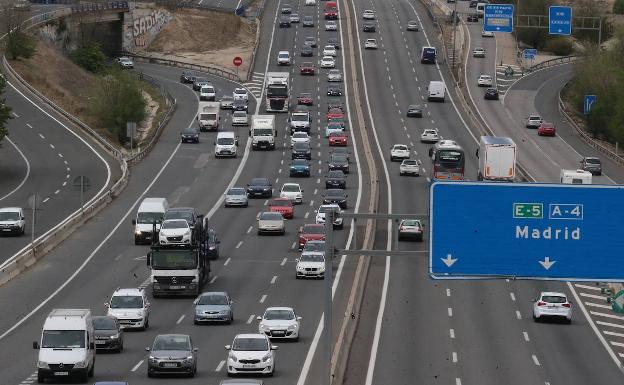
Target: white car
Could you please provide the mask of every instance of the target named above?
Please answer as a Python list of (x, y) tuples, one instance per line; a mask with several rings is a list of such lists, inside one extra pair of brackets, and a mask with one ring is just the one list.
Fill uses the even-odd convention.
[(300, 322), (303, 317), (297, 316), (293, 308), (287, 307), (268, 307), (265, 311), (263, 316), (258, 316), (257, 318), (260, 322), (258, 326), (259, 332), (271, 338), (289, 339), (297, 342), (299, 338)]
[(365, 49), (377, 49), (378, 47), (376, 39), (372, 38), (365, 40)]
[(205, 85), (200, 88), (199, 99), (201, 100), (205, 100), (214, 101), (216, 98), (216, 92), (215, 88), (211, 85)]
[(191, 244), (192, 238), (192, 232), (187, 221), (184, 219), (170, 219), (162, 222), (159, 234), (159, 244), (164, 245), (176, 245)]
[(298, 14), (294, 13), (292, 13), (289, 17), (291, 23), (298, 23), (300, 22), (300, 18)]
[(532, 115), (527, 118), (525, 125), (528, 128), (537, 128), (543, 123), (543, 119), (538, 115)]
[(323, 56), (329, 56), (334, 57), (337, 55), (337, 51), (334, 45), (326, 45), (323, 50)]
[[(297, 259), (296, 270), (296, 279), (303, 278), (313, 277), (324, 278), (325, 268), (325, 260), (324, 253), (304, 253)], [(308, 241), (304, 249), (312, 242), (320, 242), (318, 241)]]
[(293, 147), (295, 143), (305, 143), (309, 145), (310, 143), (310, 138), (309, 134), (303, 131), (297, 131), (292, 134), (290, 141), (291, 143), (291, 148)]
[(329, 209), (333, 209), (335, 213), (333, 222), (334, 228), (343, 228), (343, 224), (342, 211), (338, 204), (324, 204), (319, 207), (319, 209), (315, 211), (316, 215), (315, 219), (315, 223), (320, 224), (325, 224), (326, 213)]
[(370, 10), (364, 10), (363, 15), (362, 14), (363, 19), (368, 20), (373, 20), (375, 19), (375, 15), (374, 11)]
[(12, 234), (23, 235), (25, 231), (25, 217), (22, 208), (18, 207), (6, 207), (4, 208), (0, 208), (0, 234)]
[(536, 299), (533, 304), (533, 319), (537, 322), (549, 317), (556, 318), (563, 318), (567, 323), (571, 323), (572, 313), (571, 304), (564, 293), (554, 292), (541, 292), (539, 298)]
[(325, 23), (325, 31), (337, 31), (338, 27), (336, 22), (331, 20)]
[(438, 142), (439, 138), (438, 131), (435, 129), (424, 129), (420, 137), (420, 141), (424, 143), (434, 143)]
[(328, 81), (331, 82), (341, 82), (343, 79), (342, 73), (341, 73), (340, 69), (330, 69), (328, 73)]
[(239, 374), (264, 374), (272, 377), (275, 367), (275, 357), (274, 352), (278, 347), (271, 344), (270, 340), (266, 335), (260, 334), (239, 334), (234, 337), (232, 345), (226, 345), (225, 349), (229, 351), (226, 364), (228, 376)]
[(290, 55), (288, 51), (280, 51), (278, 52), (277, 63), (279, 65), (290, 65), (291, 63), (291, 59)]
[(488, 31), (482, 31), (481, 36), (484, 37), (494, 37), (494, 32)]
[(406, 175), (410, 175), (419, 176), (420, 174), (420, 165), (418, 161), (409, 159), (404, 159), (400, 165), (400, 176)]
[(479, 87), (491, 87), (493, 83), (492, 77), (489, 75), (480, 75), (477, 82)]
[(312, 6), (316, 5), (316, 0), (306, 0), (305, 3), (306, 6)]
[(258, 217), (258, 228), (257, 232), (259, 236), (266, 233), (277, 233), (283, 235), (285, 234), (285, 223), (284, 218), (282, 214), (278, 212), (262, 212)]
[(390, 157), (391, 161), (407, 159), (411, 158), (410, 157), (410, 151), (408, 146), (407, 145), (399, 144), (395, 144), (392, 148), (390, 153)]
[(485, 49), (481, 47), (476, 47), (473, 51), (473, 57), (485, 58)]
[(133, 61), (130, 58), (126, 57), (119, 57), (117, 60), (118, 63), (122, 68), (127, 69), (133, 69), (134, 67)]
[(334, 68), (335, 66), (335, 61), (333, 57), (329, 56), (324, 56), (321, 60), (321, 68)]
[(244, 88), (235, 88), (233, 92), (233, 99), (236, 100), (248, 100), (248, 93), (246, 89)]
[(284, 183), (280, 191), (280, 198), (287, 198), (291, 200), (295, 203), (302, 203), (303, 199), (303, 193), (304, 191), (298, 183)]
[(232, 125), (235, 126), (247, 126), (249, 125), (249, 121), (247, 112), (238, 110), (240, 111), (234, 111), (232, 115)]
[(105, 305), (108, 309), (106, 315), (116, 317), (118, 320), (121, 328), (136, 328), (146, 330), (149, 326), (150, 304), (144, 290), (137, 288), (116, 289), (109, 301)]

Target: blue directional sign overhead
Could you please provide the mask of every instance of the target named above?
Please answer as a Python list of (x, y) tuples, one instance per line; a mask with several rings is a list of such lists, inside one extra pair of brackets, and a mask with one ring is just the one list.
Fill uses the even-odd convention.
[(430, 276), (435, 279), (464, 279), (514, 277), (520, 279), (624, 281), (624, 264), (621, 259), (624, 248), (624, 186), (555, 184), (460, 182), (437, 182), (431, 185), (430, 204)]
[(486, 4), (484, 11), (484, 31), (489, 32), (502, 32), (511, 33), (513, 30), (513, 14), (514, 6), (511, 4)]
[(572, 8), (567, 6), (549, 6), (549, 35), (571, 35), (572, 27)]
[(585, 115), (589, 114), (592, 108), (596, 101), (596, 95), (585, 95), (584, 98), (584, 103), (583, 112)]

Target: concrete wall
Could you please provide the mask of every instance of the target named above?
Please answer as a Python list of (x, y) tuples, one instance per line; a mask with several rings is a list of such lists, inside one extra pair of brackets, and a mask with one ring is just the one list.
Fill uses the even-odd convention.
[(173, 15), (166, 9), (153, 4), (140, 3), (136, 3), (131, 11), (124, 14), (123, 27), (123, 40), (122, 45), (124, 50), (129, 51), (134, 51), (149, 45), (164, 26), (173, 19)]

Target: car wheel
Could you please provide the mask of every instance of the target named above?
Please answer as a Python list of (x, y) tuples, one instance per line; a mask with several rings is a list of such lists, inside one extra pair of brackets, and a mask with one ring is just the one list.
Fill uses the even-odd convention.
[(198, 325), (201, 323), (195, 319), (194, 319), (193, 323), (195, 324), (193, 325)]
[(296, 272), (295, 277), (296, 279), (300, 279), (300, 277)]
[(565, 322), (565, 323), (569, 325), (570, 324), (572, 323), (571, 317), (570, 319), (566, 319)]
[(37, 382), (40, 383), (44, 383), (45, 381), (45, 377), (43, 376), (39, 373), (37, 375)]
[(233, 313), (232, 311), (230, 314), (230, 324), (234, 322), (234, 318)]
[(152, 373), (148, 370), (147, 374), (148, 378), (150, 378), (154, 377)]
[(418, 237), (417, 240), (419, 242), (423, 242), (423, 236), (422, 235)]
[(88, 372), (86, 372), (80, 376), (79, 377), (79, 382), (83, 383), (87, 383), (89, 378)]

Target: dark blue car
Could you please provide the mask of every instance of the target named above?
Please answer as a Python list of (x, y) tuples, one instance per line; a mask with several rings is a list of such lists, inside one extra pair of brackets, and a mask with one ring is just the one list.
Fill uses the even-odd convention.
[(302, 159), (295, 159), (291, 162), (290, 169), (290, 176), (293, 177), (297, 176), (308, 177), (310, 176), (310, 164), (308, 160)]

